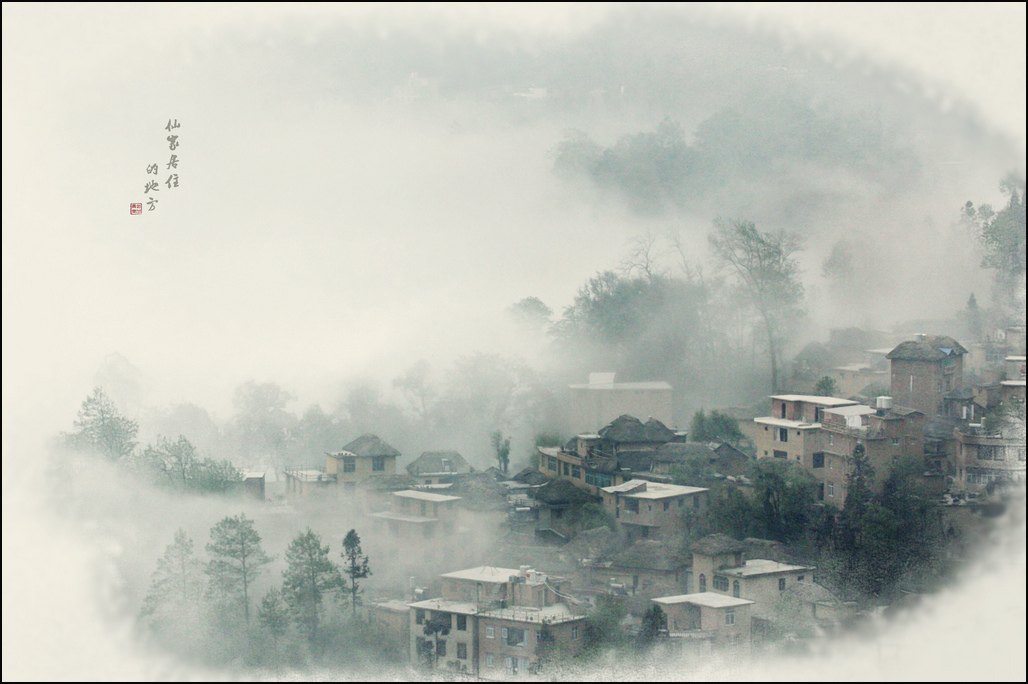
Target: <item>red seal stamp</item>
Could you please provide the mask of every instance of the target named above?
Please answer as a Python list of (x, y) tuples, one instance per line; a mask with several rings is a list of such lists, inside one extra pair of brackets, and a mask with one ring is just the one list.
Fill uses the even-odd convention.
[(130, 215), (141, 215), (142, 211), (142, 203), (130, 203)]

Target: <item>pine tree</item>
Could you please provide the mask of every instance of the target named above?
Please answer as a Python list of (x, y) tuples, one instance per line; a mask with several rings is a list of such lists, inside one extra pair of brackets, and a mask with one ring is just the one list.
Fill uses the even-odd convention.
[(161, 615), (170, 613), (175, 616), (183, 616), (198, 604), (203, 582), (200, 563), (193, 555), (193, 542), (181, 527), (176, 533), (172, 544), (167, 547), (162, 557), (158, 560), (156, 569), (152, 576), (150, 589), (144, 601), (142, 616), (157, 620)]
[(226, 517), (211, 529), (211, 541), (206, 548), (211, 557), (205, 571), (210, 578), (209, 593), (226, 601), (237, 600), (241, 602), (245, 619), (249, 623), (250, 613), (249, 595), (251, 586), (262, 570), (263, 566), (271, 562), (272, 558), (261, 549), (261, 539), (254, 526), (254, 521), (247, 518), (244, 513), (234, 517)]
[(348, 577), (350, 582), (350, 600), (354, 618), (356, 615), (356, 609), (360, 602), (360, 596), (363, 592), (360, 588), (359, 582), (372, 574), (369, 565), (369, 559), (362, 551), (360, 539), (355, 530), (351, 529), (344, 538), (342, 556), (346, 562), (343, 571)]
[(329, 546), (321, 544), (321, 538), (309, 528), (304, 532), (299, 534), (294, 538), (286, 552), (287, 569), (283, 573), (283, 594), (295, 620), (303, 632), (312, 640), (316, 637), (320, 621), (320, 611), (325, 595), (342, 587), (343, 579), (338, 566), (329, 557)]

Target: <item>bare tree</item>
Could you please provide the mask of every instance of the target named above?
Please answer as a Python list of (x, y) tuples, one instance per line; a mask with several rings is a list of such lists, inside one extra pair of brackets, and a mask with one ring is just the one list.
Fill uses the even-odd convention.
[(750, 221), (716, 219), (714, 232), (710, 235), (709, 240), (719, 266), (737, 279), (746, 299), (760, 318), (768, 346), (772, 392), (777, 391), (779, 378), (779, 360), (786, 324), (800, 314), (799, 304), (803, 295), (803, 287), (798, 278), (799, 270), (794, 256), (800, 249), (798, 236), (787, 232), (761, 233)]

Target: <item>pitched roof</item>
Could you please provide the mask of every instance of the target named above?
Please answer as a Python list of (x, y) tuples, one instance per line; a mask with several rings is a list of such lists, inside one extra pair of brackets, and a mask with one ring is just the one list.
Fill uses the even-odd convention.
[(643, 442), (655, 442), (666, 443), (675, 438), (675, 433), (658, 420), (650, 418), (644, 423), (632, 416), (625, 414), (616, 419), (599, 431), (599, 435), (605, 440), (616, 443)]
[(694, 552), (702, 555), (711, 556), (726, 554), (741, 553), (747, 549), (744, 543), (726, 535), (718, 533), (703, 538), (694, 543), (690, 549)]
[(679, 463), (690, 457), (696, 457), (710, 459), (714, 459), (717, 455), (714, 450), (708, 444), (692, 442), (686, 443), (676, 442), (672, 442), (663, 445), (658, 448), (654, 457), (654, 461), (664, 463)]
[(901, 343), (885, 356), (891, 360), (930, 361), (937, 361), (945, 359), (951, 356), (959, 356), (969, 352), (950, 336), (927, 336), (922, 339), (910, 340)]
[(432, 473), (465, 473), (472, 470), (465, 459), (456, 451), (425, 451), (405, 468), (412, 475)]
[(530, 485), (540, 485), (544, 484), (550, 480), (550, 478), (538, 470), (533, 468), (526, 468), (514, 475), (512, 479), (523, 484)]
[(343, 456), (342, 452), (347, 452), (347, 455), (352, 455), (362, 457), (374, 457), (378, 456), (397, 457), (402, 454), (393, 447), (387, 444), (376, 435), (372, 434), (366, 434), (357, 438), (346, 445), (342, 448), (341, 452), (332, 453), (331, 456), (338, 457)]
[(533, 495), (536, 500), (551, 505), (575, 505), (594, 501), (595, 497), (565, 479), (556, 479), (536, 489)]

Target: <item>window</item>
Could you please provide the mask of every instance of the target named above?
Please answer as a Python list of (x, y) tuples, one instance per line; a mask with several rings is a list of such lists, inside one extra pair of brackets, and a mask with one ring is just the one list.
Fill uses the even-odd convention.
[(459, 631), (467, 631), (467, 615), (457, 615), (457, 624), (456, 629)]
[(785, 578), (781, 578), (780, 580), (779, 578), (778, 586), (780, 591), (784, 591), (786, 588), (786, 580)]
[(664, 511), (668, 511), (670, 506), (670, 502), (668, 501), (664, 501), (663, 504), (663, 509)]
[(829, 445), (833, 445), (834, 443), (834, 434), (830, 433), (829, 434)]
[(781, 459), (787, 459), (788, 455), (786, 451), (775, 450), (774, 453), (774, 458)]
[(374, 457), (372, 463), (372, 470), (375, 471), (380, 472), (385, 470), (385, 457)]
[(495, 667), (495, 657), (492, 653), (486, 655), (486, 666), (490, 668)]
[(508, 637), (508, 628), (504, 627), (502, 628), (501, 629), (501, 638), (505, 641)]
[(788, 442), (788, 432), (786, 428), (778, 428), (778, 441), (784, 442)]
[(571, 639), (574, 640), (578, 640), (579, 638), (579, 627), (575, 626), (574, 625), (571, 629)]
[(712, 582), (714, 590), (727, 592), (729, 589), (729, 584), (728, 579), (722, 576), (715, 575)]
[(699, 577), (699, 593), (705, 592), (707, 588), (706, 585), (706, 575), (701, 573)]
[(737, 580), (733, 581), (733, 586), (732, 593), (735, 598), (740, 598), (741, 591), (740, 582)]
[(525, 630), (521, 628), (515, 628), (504, 628), (505, 636), (504, 634), (506, 646), (516, 647), (520, 647), (525, 645), (527, 639)]
[(725, 616), (725, 625), (735, 625), (735, 615), (733, 611), (726, 611)]
[(495, 628), (492, 626), (487, 626), (486, 629), (486, 638), (495, 638)]
[(571, 477), (574, 479), (582, 479), (582, 474), (580, 466), (572, 466), (571, 471)]
[(452, 468), (451, 463), (449, 459), (441, 459), (441, 467), (443, 472), (452, 472)]
[(356, 468), (356, 459), (353, 457), (344, 457), (343, 462), (343, 473), (350, 473), (355, 472)]
[(457, 650), (456, 654), (458, 659), (465, 660), (467, 659), (467, 643), (457, 643)]
[(899, 439), (901, 438), (892, 438), (891, 443), (894, 447), (900, 445), (901, 440)]
[(832, 497), (834, 497), (834, 483), (830, 482), (828, 482), (826, 487), (827, 489), (827, 496)]
[(548, 471), (549, 470), (556, 473), (558, 469), (557, 460), (555, 457), (549, 456), (547, 460)]
[(825, 456), (823, 452), (817, 452), (812, 455), (812, 467), (816, 469), (817, 468), (824, 468), (825, 462)]
[(800, 582), (804, 581), (805, 577), (806, 576), (801, 575), (797, 577), (797, 581)]
[(570, 465), (566, 462), (562, 462), (563, 468), (563, 475), (565, 476), (569, 476), (570, 474)]
[(437, 640), (436, 645), (436, 655), (439, 657), (445, 657), (447, 652), (446, 645), (447, 642), (444, 640)]
[(637, 499), (625, 499), (625, 508), (629, 511), (636, 513), (640, 512), (639, 511), (639, 503)]
[(425, 620), (425, 611), (421, 609), (416, 609), (416, 624), (420, 625), (424, 624)]

